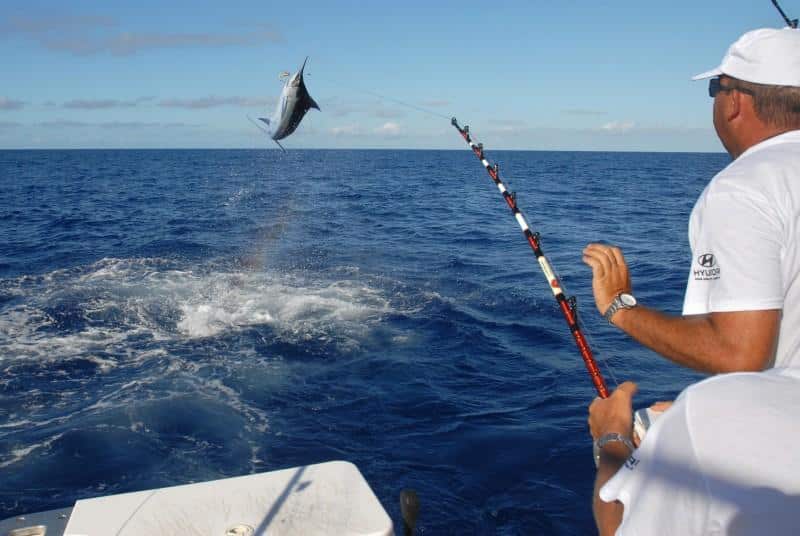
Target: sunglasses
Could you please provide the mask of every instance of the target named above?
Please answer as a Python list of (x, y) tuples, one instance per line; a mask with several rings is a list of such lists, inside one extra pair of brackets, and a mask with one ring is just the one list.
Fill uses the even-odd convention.
[(739, 87), (733, 86), (724, 86), (722, 85), (719, 77), (710, 78), (709, 82), (708, 93), (711, 98), (715, 98), (718, 93), (721, 92), (736, 90), (753, 96), (753, 92), (747, 89)]

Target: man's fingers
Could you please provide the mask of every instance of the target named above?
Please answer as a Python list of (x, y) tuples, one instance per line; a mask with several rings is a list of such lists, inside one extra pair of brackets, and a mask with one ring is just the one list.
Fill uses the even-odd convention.
[(621, 251), (618, 247), (592, 243), (588, 245), (583, 251), (584, 257), (589, 257), (597, 259), (610, 267), (616, 264), (624, 263)]
[(610, 252), (614, 258), (615, 264), (622, 266), (626, 265), (626, 260), (625, 262), (624, 256), (620, 248), (616, 247), (612, 247)]
[(665, 411), (673, 405), (673, 401), (658, 401), (651, 405), (650, 408), (651, 410), (661, 412)]
[(594, 269), (599, 267), (606, 271), (611, 268), (612, 262), (612, 257), (604, 250), (591, 245), (583, 250), (583, 261)]
[(630, 381), (626, 381), (617, 388), (617, 391), (621, 391), (625, 393), (632, 398), (636, 393), (638, 391), (638, 387), (636, 383)]
[(601, 278), (605, 275), (606, 269), (601, 260), (593, 256), (585, 255), (583, 257), (583, 262), (591, 267), (595, 276)]

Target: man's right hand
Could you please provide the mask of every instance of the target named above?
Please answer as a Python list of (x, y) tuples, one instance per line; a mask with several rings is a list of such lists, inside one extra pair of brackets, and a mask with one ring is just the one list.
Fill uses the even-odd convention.
[(592, 268), (593, 274), (592, 287), (597, 308), (602, 316), (617, 295), (622, 292), (632, 293), (632, 286), (628, 268), (620, 248), (603, 244), (593, 243), (588, 245), (583, 252), (583, 261)]

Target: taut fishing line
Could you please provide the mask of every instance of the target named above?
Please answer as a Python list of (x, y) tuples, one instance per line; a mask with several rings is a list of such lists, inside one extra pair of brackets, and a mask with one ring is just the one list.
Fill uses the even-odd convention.
[[(482, 144), (475, 144), (470, 135), (468, 126), (460, 127), (455, 117), (451, 118), (423, 107), (369, 91), (350, 88), (351, 90), (359, 92), (434, 116), (447, 119), (459, 132), (481, 162), (500, 191), (521, 228), (538, 261), (571, 332), (599, 397), (606, 398), (609, 392), (590, 346), (589, 338), (583, 334), (582, 323), (578, 318), (576, 297), (566, 297), (559, 277), (542, 251), (539, 233), (531, 230), (522, 212), (517, 205), (515, 194), (510, 192), (500, 176), (498, 164), (490, 164), (485, 157)], [(618, 384), (610, 365), (606, 359), (597, 354), (614, 383)]]
[(499, 164), (491, 164), (485, 156), (483, 144), (474, 142), (470, 134), (468, 126), (460, 127), (457, 120), (454, 116), (450, 123), (455, 127), (484, 167), (506, 201), (536, 257), (542, 271), (545, 276), (578, 348), (596, 390), (601, 398), (607, 398), (609, 393), (588, 342), (582, 331), (577, 319), (577, 302), (575, 297), (567, 297), (563, 290), (562, 285), (552, 266), (542, 250), (539, 233), (532, 231), (524, 215), (518, 206), (515, 194), (509, 192), (505, 184), (500, 177)]
[(449, 121), (451, 116), (444, 115), (422, 107), (420, 106), (405, 102), (392, 98), (381, 95), (370, 91), (364, 90), (356, 90), (373, 96), (380, 99), (389, 101), (395, 103), (399, 105), (404, 106), (441, 118), (443, 118)]

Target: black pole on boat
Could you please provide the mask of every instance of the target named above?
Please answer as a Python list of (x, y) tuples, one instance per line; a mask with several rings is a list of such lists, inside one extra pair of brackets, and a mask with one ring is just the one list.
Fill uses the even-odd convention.
[(404, 532), (404, 536), (413, 536), (417, 522), (419, 510), (419, 501), (417, 493), (413, 490), (409, 489), (403, 489), (400, 494), (401, 515), (403, 520)]
[(779, 12), (788, 26), (797, 30), (798, 26), (798, 19), (790, 19), (779, 5), (777, 0), (772, 0), (773, 4)]

